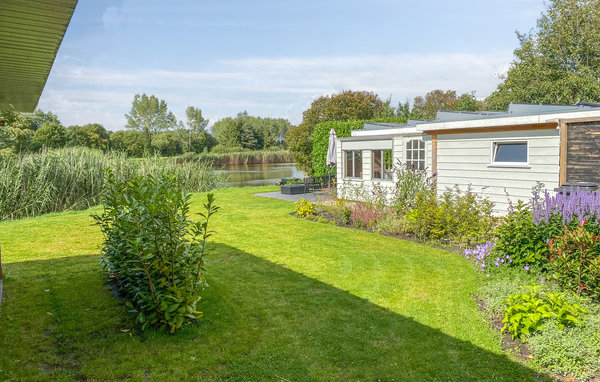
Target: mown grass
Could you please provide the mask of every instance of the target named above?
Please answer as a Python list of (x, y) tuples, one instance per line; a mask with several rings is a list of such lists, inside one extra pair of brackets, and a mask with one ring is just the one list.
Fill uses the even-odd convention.
[[(209, 285), (202, 303), (204, 317), (175, 335), (136, 332), (123, 304), (108, 289), (96, 255), (101, 236), (89, 217), (90, 210), (0, 223), (5, 269), (5, 296), (0, 323), (0, 380), (119, 380), (287, 380), (291, 381), (370, 380), (535, 380), (544, 378), (503, 354), (497, 334), (487, 326), (471, 295), (476, 292), (478, 276), (466, 259), (452, 253), (375, 234), (297, 219), (291, 215), (292, 203), (251, 195), (276, 188), (217, 189), (217, 202), (222, 208), (215, 220), (216, 242), (206, 273)], [(194, 208), (199, 211), (204, 196), (194, 195)]]

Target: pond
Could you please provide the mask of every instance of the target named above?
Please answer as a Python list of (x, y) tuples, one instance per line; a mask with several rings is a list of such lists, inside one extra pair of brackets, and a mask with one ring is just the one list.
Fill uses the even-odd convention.
[(229, 186), (234, 187), (273, 185), (282, 178), (303, 178), (302, 172), (295, 167), (293, 163), (270, 163), (266, 164), (232, 165), (219, 166), (215, 169), (229, 177)]

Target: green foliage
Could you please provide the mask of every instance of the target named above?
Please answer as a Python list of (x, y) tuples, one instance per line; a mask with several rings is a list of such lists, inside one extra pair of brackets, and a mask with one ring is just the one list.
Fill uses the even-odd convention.
[(138, 131), (142, 133), (143, 139), (144, 151), (147, 154), (152, 152), (152, 137), (154, 133), (168, 130), (176, 126), (177, 121), (173, 113), (168, 110), (166, 101), (158, 99), (155, 95), (148, 96), (145, 93), (141, 95), (136, 94), (132, 102), (132, 106), (129, 114), (125, 114), (127, 121), (126, 128)]
[(559, 375), (572, 377), (583, 381), (588, 379), (600, 370), (600, 315), (597, 311), (596, 315), (590, 315), (588, 321), (582, 326), (560, 329), (558, 325), (551, 321), (546, 324), (543, 332), (534, 335), (530, 338), (528, 343), (534, 357), (534, 362)]
[(318, 123), (330, 121), (349, 121), (370, 120), (376, 118), (384, 118), (389, 116), (389, 103), (383, 103), (375, 93), (363, 91), (352, 91), (348, 90), (329, 96), (322, 96), (312, 102), (311, 107), (303, 112), (303, 119), (301, 124), (290, 129), (286, 135), (287, 147), (293, 154), (297, 168), (315, 176), (312, 162), (313, 156), (313, 131)]
[(555, 237), (548, 244), (550, 255), (550, 268), (556, 281), (565, 289), (569, 290), (578, 294), (582, 293), (588, 295), (596, 300), (600, 300), (600, 246), (598, 242), (599, 237), (593, 233), (586, 230), (584, 221), (583, 220), (575, 230), (571, 230), (565, 226), (563, 234)]
[(518, 293), (522, 290), (522, 286), (537, 282), (539, 275), (534, 272), (528, 272), (521, 268), (510, 268), (504, 267), (491, 267), (490, 277), (486, 278), (479, 289), (479, 295), (484, 302), (485, 310), (492, 316), (500, 316), (504, 314), (506, 300), (508, 296)]
[(464, 192), (457, 186), (453, 189), (447, 189), (438, 199), (435, 181), (431, 183), (416, 195), (415, 206), (406, 216), (407, 229), (422, 240), (448, 240), (469, 245), (485, 242), (492, 237), (492, 229), (496, 220), (492, 215), (493, 203), (483, 196), (474, 192), (470, 186)]
[(68, 133), (68, 141), (70, 146), (77, 146), (86, 147), (94, 149), (105, 150), (108, 148), (109, 136), (105, 128), (99, 124), (96, 123), (92, 124), (88, 124), (81, 126), (71, 126), (67, 129)]
[(110, 172), (107, 178), (103, 212), (99, 215), (93, 215), (104, 236), (102, 251), (102, 264), (124, 294), (131, 312), (136, 313), (136, 320), (143, 329), (152, 328), (173, 333), (188, 321), (197, 319), (202, 315), (197, 306), (206, 283), (203, 273), (205, 256), (207, 252), (207, 239), (212, 235), (208, 228), (210, 219), (219, 209), (214, 204), (214, 194), (208, 194), (208, 201), (204, 206), (203, 221), (193, 222), (189, 220), (190, 196), (178, 187), (175, 176), (165, 174), (156, 178), (152, 176), (140, 176), (125, 182), (119, 182)]
[(142, 157), (144, 154), (144, 139), (142, 133), (138, 131), (132, 130), (127, 131), (119, 131), (115, 132), (110, 135), (110, 145), (112, 149), (123, 152), (132, 157)]
[[(344, 122), (340, 121), (329, 121), (318, 123), (314, 128), (312, 135), (312, 167), (314, 176), (326, 176), (331, 171), (327, 165), (326, 160), (328, 148), (330, 130), (333, 129), (336, 133), (337, 138), (350, 137), (352, 130), (362, 130), (365, 121), (361, 120), (357, 121), (348, 121)], [(335, 175), (335, 170), (332, 171)]]
[(529, 33), (517, 35), (521, 46), (514, 51), (515, 58), (504, 80), (486, 100), (487, 108), (494, 110), (505, 110), (510, 102), (565, 104), (572, 104), (579, 101), (597, 102), (600, 98), (600, 46), (598, 42), (598, 32), (600, 25), (600, 0), (552, 0), (545, 11), (538, 20), (536, 28)]
[(557, 292), (546, 292), (542, 291), (543, 287), (534, 283), (527, 287), (523, 287), (524, 293), (517, 293), (509, 296), (506, 302), (505, 314), (504, 314), (502, 331), (506, 331), (511, 334), (513, 338), (527, 339), (534, 332), (543, 330), (546, 322), (550, 320), (555, 321), (561, 331), (565, 327), (582, 326), (582, 315), (588, 312), (577, 304), (569, 304), (565, 299), (564, 294)]
[(410, 112), (412, 118), (424, 118), (428, 119), (435, 118), (437, 111), (443, 110), (450, 111), (456, 110), (463, 111), (473, 111), (482, 110), (483, 106), (482, 103), (476, 100), (474, 92), (469, 94), (465, 93), (458, 97), (456, 91), (452, 90), (444, 91), (440, 89), (436, 89), (427, 93), (424, 97), (418, 96), (414, 98), (412, 111)]
[(299, 217), (305, 218), (316, 215), (316, 207), (315, 203), (309, 201), (304, 199), (305, 198), (301, 198), (299, 202), (295, 202), (295, 213), (297, 213)]
[(187, 130), (181, 123), (175, 131), (180, 142), (183, 153), (200, 153), (205, 150), (209, 150), (216, 144), (213, 136), (205, 131), (209, 121), (203, 118), (201, 109), (190, 106), (186, 109), (187, 125)]
[(44, 122), (40, 128), (36, 130), (32, 137), (32, 141), (41, 147), (52, 148), (59, 148), (64, 147), (67, 143), (67, 131), (65, 127), (56, 122)]
[(497, 244), (493, 250), (502, 255), (509, 255), (513, 261), (512, 265), (521, 268), (525, 266), (542, 265), (547, 262), (547, 247), (544, 240), (540, 240), (537, 227), (533, 224), (533, 215), (528, 205), (519, 200), (516, 206), (511, 210), (506, 218), (495, 230), (495, 235), (498, 239)]
[(215, 173), (210, 162), (186, 163), (179, 164), (173, 158), (160, 158), (128, 159), (123, 153), (113, 152), (105, 154), (96, 150), (80, 148), (70, 148), (0, 158), (0, 220), (20, 218), (73, 209), (83, 209), (100, 203), (102, 189), (104, 182), (105, 169), (109, 168), (121, 179), (125, 180), (141, 175), (152, 175), (157, 177), (165, 173), (175, 174), (179, 185), (187, 191), (194, 192), (206, 191), (225, 185), (225, 180), (222, 175)]
[(151, 140), (152, 152), (157, 155), (168, 157), (171, 157), (179, 155), (183, 153), (180, 140), (178, 138), (176, 131), (166, 131), (162, 132), (154, 133)]
[(397, 179), (396, 184), (391, 193), (391, 205), (398, 215), (403, 216), (416, 207), (416, 198), (418, 194), (424, 190), (430, 189), (434, 186), (435, 180), (433, 177), (427, 177), (427, 171), (410, 167), (398, 160), (397, 164), (394, 168), (395, 179)]
[(213, 151), (207, 153), (195, 154), (188, 153), (176, 158), (177, 163), (195, 162), (193, 161), (208, 162), (212, 163), (216, 166), (229, 165), (244, 165), (253, 164), (276, 163), (289, 163), (293, 161), (291, 154), (287, 151), (283, 150), (269, 151), (257, 151), (227, 152), (221, 153)]
[(222, 146), (224, 151), (228, 150), (230, 151), (239, 149), (256, 150), (271, 149), (276, 147), (283, 146), (283, 138), (289, 129), (291, 125), (286, 119), (278, 118), (264, 118), (249, 116), (246, 112), (239, 113), (235, 118), (225, 118), (215, 123), (212, 128), (213, 133), (220, 146)]

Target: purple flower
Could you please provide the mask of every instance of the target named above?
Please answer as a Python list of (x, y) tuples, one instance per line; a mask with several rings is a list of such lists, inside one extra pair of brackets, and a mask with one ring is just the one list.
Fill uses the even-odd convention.
[(504, 257), (508, 260), (510, 259), (510, 256), (508, 254)]
[(501, 258), (503, 259), (500, 259), (500, 262), (503, 263), (505, 262), (505, 259)]
[(495, 263), (496, 268), (497, 267), (499, 267), (499, 263), (497, 260)]
[(525, 271), (529, 271), (529, 269), (530, 269), (528, 265), (525, 265), (524, 268)]

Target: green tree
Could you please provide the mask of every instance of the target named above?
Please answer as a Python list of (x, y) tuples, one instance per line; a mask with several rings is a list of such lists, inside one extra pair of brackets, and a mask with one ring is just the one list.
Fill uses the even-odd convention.
[(124, 152), (128, 155), (134, 157), (142, 157), (144, 154), (144, 139), (142, 133), (139, 131), (129, 130), (131, 131), (118, 131), (110, 134), (110, 139), (109, 144), (112, 149)]
[(387, 115), (390, 109), (389, 102), (387, 105), (375, 94), (371, 92), (361, 91), (354, 91), (348, 90), (329, 96), (323, 96), (313, 101), (310, 108), (304, 111), (302, 123), (297, 126), (290, 128), (286, 136), (287, 148), (292, 152), (297, 167), (302, 170), (308, 173), (312, 173), (312, 133), (316, 125), (321, 122), (330, 121), (340, 121), (367, 120)]
[(181, 155), (183, 152), (180, 141), (177, 135), (177, 131), (162, 131), (164, 132), (155, 133), (152, 137), (152, 144), (153, 152), (158, 154), (162, 156), (174, 156)]
[(485, 100), (487, 108), (494, 110), (505, 110), (510, 102), (537, 103), (572, 104), (578, 101), (599, 102), (600, 96), (600, 0), (550, 0), (546, 9), (538, 20), (536, 28), (525, 34), (517, 33), (520, 45), (514, 52), (514, 60), (498, 89)]
[(67, 142), (67, 132), (66, 128), (59, 123), (52, 121), (47, 121), (43, 123), (39, 129), (37, 129), (33, 135), (32, 141), (38, 145), (43, 147), (52, 148), (57, 148), (64, 147)]
[(69, 145), (74, 146), (82, 146), (97, 149), (104, 150), (108, 149), (109, 135), (105, 128), (100, 124), (95, 123), (91, 124), (87, 124), (82, 126), (71, 126), (67, 129)]
[(125, 114), (127, 121), (126, 128), (142, 132), (143, 138), (144, 150), (148, 155), (152, 150), (152, 137), (154, 133), (165, 131), (176, 126), (177, 121), (173, 113), (168, 110), (166, 101), (158, 99), (155, 95), (148, 96), (145, 94), (140, 95), (136, 94), (133, 100), (131, 110), (129, 114)]
[(256, 150), (260, 150), (272, 148), (282, 144), (284, 140), (283, 138), (289, 129), (291, 125), (288, 120), (281, 118), (263, 118), (250, 116), (245, 112), (241, 112), (234, 118), (225, 118), (215, 123), (212, 128), (213, 134), (219, 143), (218, 150), (227, 151), (232, 151), (241, 149)]
[(422, 118), (429, 119), (434, 118), (439, 110), (451, 111), (473, 111), (482, 110), (482, 103), (475, 98), (475, 92), (467, 93), (457, 96), (457, 92), (453, 90), (445, 90), (437, 89), (427, 93), (424, 97), (418, 96), (414, 98), (412, 110), (410, 114), (412, 118)]
[(187, 124), (187, 129), (180, 123), (176, 130), (176, 133), (181, 145), (183, 152), (201, 152), (204, 148), (208, 146), (208, 140), (206, 132), (206, 128), (209, 122), (208, 120), (204, 119), (201, 109), (190, 106), (186, 109)]

